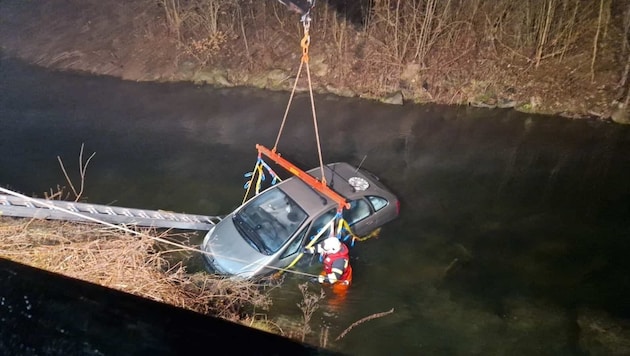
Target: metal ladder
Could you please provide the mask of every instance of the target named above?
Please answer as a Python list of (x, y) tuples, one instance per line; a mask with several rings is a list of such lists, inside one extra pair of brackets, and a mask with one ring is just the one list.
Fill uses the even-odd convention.
[(94, 221), (83, 217), (88, 217), (109, 223), (143, 227), (160, 228), (169, 228), (191, 230), (209, 230), (223, 218), (216, 216), (208, 216), (177, 213), (160, 210), (148, 210), (102, 205), (32, 198), (27, 199), (13, 196), (0, 194), (0, 216), (5, 216), (74, 221)]

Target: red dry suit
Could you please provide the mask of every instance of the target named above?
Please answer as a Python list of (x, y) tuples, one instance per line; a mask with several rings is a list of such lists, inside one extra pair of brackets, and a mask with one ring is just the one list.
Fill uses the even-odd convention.
[(339, 251), (335, 253), (322, 253), (323, 259), (323, 268), (319, 278), (320, 282), (325, 281), (332, 284), (332, 290), (335, 296), (333, 299), (329, 300), (330, 306), (334, 309), (339, 309), (344, 302), (347, 294), (348, 289), (352, 281), (352, 268), (349, 262), (349, 250), (346, 245), (342, 243)]
[(349, 263), (349, 250), (346, 245), (342, 243), (339, 251), (335, 253), (322, 253), (323, 257), (323, 271), (321, 273), (330, 284), (343, 284), (349, 286), (352, 280), (352, 269)]

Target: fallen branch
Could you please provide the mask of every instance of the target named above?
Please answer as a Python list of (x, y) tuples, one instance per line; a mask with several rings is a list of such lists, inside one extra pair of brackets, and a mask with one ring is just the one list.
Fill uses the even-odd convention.
[(363, 318), (355, 322), (343, 331), (335, 340), (336, 341), (340, 340), (342, 338), (352, 329), (356, 326), (357, 326), (365, 322), (370, 320), (388, 315), (394, 312), (394, 308), (393, 308), (388, 311), (374, 314)]

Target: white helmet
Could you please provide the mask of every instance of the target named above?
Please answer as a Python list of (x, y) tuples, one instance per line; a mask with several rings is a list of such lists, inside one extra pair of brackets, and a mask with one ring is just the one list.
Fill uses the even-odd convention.
[(322, 249), (327, 253), (334, 253), (338, 252), (341, 248), (341, 244), (340, 240), (336, 237), (332, 236), (333, 237), (329, 237), (322, 242)]

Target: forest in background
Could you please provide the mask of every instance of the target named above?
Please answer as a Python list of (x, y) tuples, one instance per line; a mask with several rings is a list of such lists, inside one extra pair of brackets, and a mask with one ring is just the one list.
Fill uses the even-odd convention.
[[(312, 10), (309, 31), (309, 65), (315, 91), (379, 100), (396, 94), (411, 102), (470, 105), (486, 107), (512, 107), (521, 111), (565, 116), (571, 118), (594, 117), (628, 123), (630, 52), (630, 3), (626, 0), (356, 0), (318, 0)], [(223, 85), (248, 85), (270, 89), (290, 89), (300, 66), (303, 50), (299, 45), (305, 33), (300, 16), (276, 0), (133, 0), (122, 2), (87, 0), (50, 0), (35, 2), (9, 0), (0, 3), (0, 44), (4, 53), (46, 67), (118, 76), (128, 80), (183, 81)]]
[[(511, 101), (525, 109), (554, 113), (566, 110), (578, 112), (602, 112), (618, 104), (629, 104), (628, 73), (630, 66), (628, 39), (630, 28), (630, 2), (618, 0), (539, 0), (513, 1), (479, 0), (375, 0), (352, 6), (346, 1), (328, 2), (320, 0), (312, 10), (312, 51), (326, 57), (318, 61), (327, 63), (326, 83), (335, 87), (345, 87), (364, 96), (379, 96), (399, 90), (411, 100), (457, 104), (482, 103), (491, 105), (500, 100)], [(186, 57), (193, 58), (201, 67), (226, 63), (226, 58), (250, 71), (265, 70), (291, 59), (288, 43), (295, 45), (302, 34), (297, 15), (288, 13), (283, 6), (271, 1), (200, 0), (194, 1), (160, 0), (169, 31)], [(591, 108), (581, 107), (586, 100)]]

